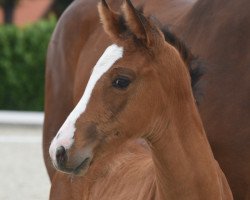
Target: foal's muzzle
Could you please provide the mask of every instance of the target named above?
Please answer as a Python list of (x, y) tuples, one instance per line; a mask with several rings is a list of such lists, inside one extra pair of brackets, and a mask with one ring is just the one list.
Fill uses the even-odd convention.
[(84, 151), (83, 152), (81, 156), (76, 158), (77, 157), (71, 156), (72, 159), (70, 161), (68, 154), (69, 154), (68, 150), (66, 150), (64, 146), (60, 146), (56, 148), (55, 156), (55, 160), (54, 165), (59, 171), (70, 174), (81, 175), (85, 173), (89, 166), (92, 159), (92, 154), (88, 152)]

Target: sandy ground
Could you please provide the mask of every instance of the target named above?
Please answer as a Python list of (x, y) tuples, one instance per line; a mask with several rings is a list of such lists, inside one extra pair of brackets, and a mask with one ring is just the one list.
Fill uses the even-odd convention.
[(43, 161), (42, 152), (42, 130), (41, 126), (30, 126), (0, 125), (0, 194), (0, 200), (48, 200), (49, 196), (50, 183), (47, 175)]

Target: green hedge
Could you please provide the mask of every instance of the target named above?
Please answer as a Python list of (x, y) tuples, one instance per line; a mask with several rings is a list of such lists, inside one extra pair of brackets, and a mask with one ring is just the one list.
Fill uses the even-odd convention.
[(0, 110), (30, 110), (39, 111), (43, 110), (44, 92), (44, 82), (45, 60), (48, 43), (56, 23), (55, 18), (49, 18), (51, 19), (38, 22), (37, 23), (20, 28), (10, 25), (0, 27)]

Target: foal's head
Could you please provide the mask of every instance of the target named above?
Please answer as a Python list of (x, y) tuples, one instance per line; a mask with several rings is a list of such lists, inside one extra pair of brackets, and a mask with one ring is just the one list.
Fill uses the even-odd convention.
[(53, 163), (59, 170), (70, 173), (80, 174), (84, 174), (92, 163), (98, 162), (103, 156), (115, 151), (115, 149), (125, 141), (136, 138), (150, 138), (160, 120), (167, 120), (171, 117), (172, 107), (179, 104), (188, 99), (193, 100), (189, 71), (177, 49), (165, 40), (164, 34), (151, 19), (145, 17), (142, 12), (135, 9), (129, 0), (125, 1), (122, 7), (122, 14), (115, 13), (109, 7), (104, 0), (98, 6), (99, 12), (104, 29), (114, 44), (107, 48), (95, 66), (83, 95), (80, 101), (59, 130), (50, 147), (50, 153)]

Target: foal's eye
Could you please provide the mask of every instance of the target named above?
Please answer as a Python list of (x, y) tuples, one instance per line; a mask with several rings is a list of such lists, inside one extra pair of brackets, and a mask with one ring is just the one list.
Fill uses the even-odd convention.
[(131, 82), (131, 81), (130, 79), (126, 77), (120, 76), (121, 77), (117, 77), (114, 81), (113, 79), (112, 86), (119, 89), (124, 89), (128, 87)]

